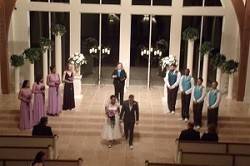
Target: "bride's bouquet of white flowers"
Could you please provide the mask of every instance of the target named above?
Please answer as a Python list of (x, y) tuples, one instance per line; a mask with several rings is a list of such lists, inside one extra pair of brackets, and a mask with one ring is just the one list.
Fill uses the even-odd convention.
[(166, 68), (173, 64), (177, 65), (177, 61), (175, 57), (172, 55), (167, 56), (169, 57), (165, 57), (161, 59), (160, 64), (160, 65), (162, 69), (162, 71)]
[(84, 64), (87, 64), (87, 60), (85, 56), (81, 53), (75, 53), (73, 57), (71, 57), (68, 59), (69, 63), (75, 66), (80, 66)]

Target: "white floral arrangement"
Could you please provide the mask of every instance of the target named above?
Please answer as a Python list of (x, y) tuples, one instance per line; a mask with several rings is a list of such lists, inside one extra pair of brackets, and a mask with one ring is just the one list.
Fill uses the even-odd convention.
[(69, 63), (75, 66), (80, 66), (84, 64), (87, 64), (87, 60), (85, 56), (81, 53), (75, 53), (72, 58), (71, 56), (68, 60)]
[(166, 67), (167, 67), (173, 64), (177, 65), (177, 61), (175, 57), (176, 56), (170, 55), (167, 57), (165, 57), (161, 59), (160, 64), (160, 65), (163, 71)]

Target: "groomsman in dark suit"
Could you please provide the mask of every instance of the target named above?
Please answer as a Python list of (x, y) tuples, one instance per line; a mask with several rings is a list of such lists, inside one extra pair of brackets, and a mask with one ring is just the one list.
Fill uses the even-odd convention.
[(189, 119), (189, 111), (191, 96), (192, 91), (194, 84), (194, 80), (192, 76), (190, 75), (190, 71), (189, 69), (185, 69), (185, 72), (183, 76), (181, 76), (180, 83), (179, 87), (180, 87), (181, 94), (182, 112), (181, 120), (185, 120), (186, 123)]
[(123, 103), (124, 91), (125, 81), (127, 77), (125, 70), (124, 71), (122, 63), (119, 63), (116, 68), (113, 72), (112, 75), (115, 92), (115, 95), (118, 100), (119, 100), (121, 106)]
[(168, 102), (169, 113), (175, 114), (175, 109), (177, 97), (178, 90), (179, 88), (179, 84), (181, 76), (181, 74), (180, 72), (176, 70), (176, 64), (171, 64), (170, 69), (168, 70), (164, 79), (167, 85), (168, 99), (167, 104)]
[(207, 104), (208, 102), (207, 107), (208, 107), (207, 110), (207, 125), (210, 126), (208, 125), (213, 125), (217, 126), (218, 119), (218, 115), (219, 107), (221, 99), (221, 92), (217, 89), (218, 83), (219, 82), (215, 81), (212, 84), (212, 89), (208, 92), (207, 99)]
[(137, 103), (134, 99), (134, 95), (129, 95), (129, 99), (124, 102), (122, 108), (120, 116), (120, 121), (124, 123), (124, 129), (126, 141), (129, 137), (129, 146), (132, 151), (133, 148), (133, 144), (134, 126), (136, 124), (138, 124), (139, 120), (139, 110), (138, 101)]

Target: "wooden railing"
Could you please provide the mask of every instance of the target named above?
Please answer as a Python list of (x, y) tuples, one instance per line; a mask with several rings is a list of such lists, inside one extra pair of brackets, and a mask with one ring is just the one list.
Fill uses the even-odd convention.
[(177, 140), (178, 145), (177, 146), (176, 163), (194, 164), (197, 163), (197, 164), (201, 164), (205, 162), (209, 164), (214, 164), (222, 166), (222, 165), (229, 166), (245, 166), (247, 165), (242, 165), (243, 161), (249, 161), (250, 163), (250, 144), (246, 143), (241, 143), (219, 142), (214, 142), (192, 141), (179, 141)]
[[(45, 163), (46, 166), (83, 166), (83, 161), (80, 157), (78, 160), (46, 160)], [(32, 160), (27, 160), (11, 159), (0, 159), (0, 165), (3, 166), (31, 166)]]
[(161, 163), (151, 162), (147, 160), (145, 162), (145, 166), (213, 166), (211, 165), (189, 165), (183, 164), (169, 163)]

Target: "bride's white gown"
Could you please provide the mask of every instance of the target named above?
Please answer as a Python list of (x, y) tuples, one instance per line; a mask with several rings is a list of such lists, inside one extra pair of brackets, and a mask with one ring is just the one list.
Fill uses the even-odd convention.
[(115, 124), (113, 128), (111, 124), (110, 118), (109, 118), (106, 116), (103, 128), (102, 134), (102, 138), (105, 140), (114, 140), (121, 139), (122, 137), (122, 128), (120, 124), (119, 118), (119, 114), (118, 110), (119, 106), (118, 104), (112, 105), (113, 104), (108, 104), (107, 107), (107, 109), (112, 110), (115, 112)]

